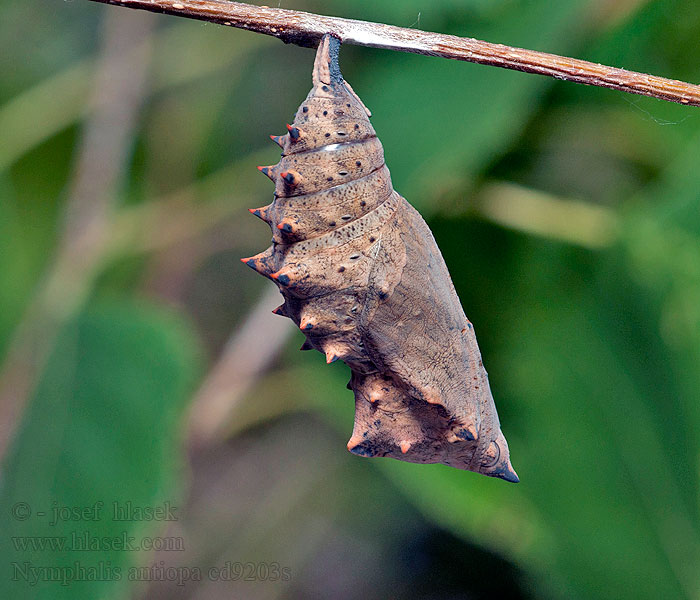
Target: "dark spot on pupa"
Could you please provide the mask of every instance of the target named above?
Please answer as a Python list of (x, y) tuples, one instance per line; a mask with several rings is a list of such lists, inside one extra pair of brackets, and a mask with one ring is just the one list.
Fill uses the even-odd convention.
[(326, 137), (328, 137), (326, 138), (330, 137), (330, 133), (326, 133), (325, 136)]
[(361, 161), (356, 161), (356, 166), (360, 167), (362, 165)]
[(379, 419), (375, 420), (374, 423), (373, 423), (375, 427), (379, 427), (381, 425), (381, 421), (382, 420)]
[(357, 455), (362, 456), (370, 457), (375, 455), (375, 451), (372, 446), (364, 442), (350, 449), (350, 452)]
[(302, 109), (303, 112), (306, 113), (308, 112), (308, 107), (306, 106), (305, 105)]
[(386, 291), (381, 290), (378, 295), (381, 300), (384, 300), (387, 296), (388, 295)]
[(350, 105), (352, 104), (348, 103), (345, 105), (349, 108), (352, 106)]
[(324, 115), (322, 116), (326, 116), (328, 115), (328, 111), (326, 110), (324, 110), (322, 114)]
[(334, 227), (336, 226), (336, 222), (334, 221), (330, 222), (329, 225), (330, 227)]
[(333, 177), (328, 177), (327, 180), (330, 181), (328, 182), (333, 181)]
[(461, 439), (467, 441), (472, 441), (475, 439), (472, 435), (467, 429), (463, 428), (456, 431), (455, 435)]
[(342, 267), (338, 268), (338, 272), (341, 273), (345, 271), (345, 267), (344, 266), (340, 266)]
[(366, 200), (365, 202), (364, 200), (360, 202), (360, 206), (364, 207), (365, 205), (366, 207)]
[(359, 129), (359, 124), (355, 124), (354, 127), (356, 130)]
[(328, 86), (324, 85), (323, 87), (322, 85), (322, 89), (323, 91), (327, 91), (329, 90)]
[(374, 242), (376, 238), (374, 237), (370, 237), (369, 240), (370, 243), (373, 243)]

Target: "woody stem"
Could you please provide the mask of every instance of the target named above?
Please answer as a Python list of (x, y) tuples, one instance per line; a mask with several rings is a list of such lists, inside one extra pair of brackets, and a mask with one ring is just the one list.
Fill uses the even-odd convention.
[(602, 65), (567, 57), (466, 38), (376, 23), (326, 16), (279, 8), (261, 7), (243, 3), (220, 0), (92, 0), (98, 2), (180, 16), (244, 29), (277, 37), (285, 42), (306, 46), (316, 46), (325, 33), (332, 33), (341, 39), (343, 43), (381, 48), (466, 61), (548, 76), (564, 80), (623, 91), (692, 106), (700, 106), (700, 86), (688, 83)]

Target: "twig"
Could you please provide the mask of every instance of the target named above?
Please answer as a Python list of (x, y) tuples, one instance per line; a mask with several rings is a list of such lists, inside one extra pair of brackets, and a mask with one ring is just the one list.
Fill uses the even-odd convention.
[(700, 106), (700, 86), (566, 57), (449, 35), (362, 21), (322, 16), (304, 12), (217, 0), (91, 0), (98, 2), (186, 17), (244, 29), (277, 37), (285, 42), (306, 46), (315, 46), (323, 35), (330, 32), (338, 36), (344, 43), (388, 49), (484, 64), (552, 77), (564, 80), (623, 91), (692, 106)]

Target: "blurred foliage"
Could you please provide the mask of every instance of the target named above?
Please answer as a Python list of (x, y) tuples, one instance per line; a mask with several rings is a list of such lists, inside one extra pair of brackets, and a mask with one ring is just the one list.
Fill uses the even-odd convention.
[[(116, 584), (122, 593), (128, 592), (126, 576), (114, 581), (110, 574), (120, 568), (124, 574), (136, 558), (133, 552), (107, 548), (90, 552), (90, 561), (84, 561), (87, 548), (64, 552), (25, 550), (11, 541), (26, 536), (82, 536), (86, 532), (97, 538), (158, 534), (158, 521), (114, 520), (105, 516), (116, 514), (112, 503), (118, 503), (126, 516), (129, 506), (163, 506), (178, 494), (181, 465), (179, 449), (183, 410), (197, 372), (196, 342), (178, 319), (125, 300), (118, 303), (99, 303), (66, 327), (44, 371), (4, 472), (0, 509), (4, 518), (11, 515), (0, 544), (7, 574), (0, 579), (3, 598), (53, 598), (100, 597)], [(59, 568), (79, 561), (86, 565), (102, 565), (103, 577), (61, 585), (60, 580), (34, 581), (31, 587), (15, 573), (26, 572), (25, 564)], [(62, 507), (93, 507), (102, 502), (98, 520), (77, 521), (60, 516)], [(13, 513), (20, 504), (26, 504), (30, 513)], [(10, 562), (19, 564), (18, 571), (8, 568)]]
[[(46, 363), (39, 362), (31, 397), (4, 463), (0, 494), (3, 598), (218, 598), (231, 593), (248, 598), (313, 597), (492, 598), (700, 598), (700, 169), (700, 118), (696, 109), (495, 68), (366, 48), (344, 47), (341, 58), (344, 75), (370, 108), (397, 189), (425, 214), (445, 257), (466, 312), (474, 323), (520, 484), (516, 486), (436, 465), (422, 466), (346, 455), (354, 407), (344, 364), (325, 367), (317, 353), (298, 353), (299, 333), (245, 395), (230, 418), (228, 443), (182, 467), (184, 408), (268, 285), (236, 260), (265, 248), (269, 234), (244, 209), (265, 204), (272, 188), (253, 168), (275, 160), (267, 134), (279, 133), (309, 89), (312, 52), (247, 32), (160, 16), (148, 43), (153, 51), (146, 97), (105, 233), (111, 242), (96, 271), (85, 274), (86, 298), (61, 320)], [(11, 352), (61, 245), (82, 134), (94, 111), (93, 94), (104, 16), (122, 9), (89, 3), (5, 0), (0, 27), (0, 354), (11, 371)], [(470, 36), (697, 82), (700, 4), (673, 0), (466, 0), (285, 2), (284, 7)], [(123, 566), (154, 563), (205, 566), (227, 560), (280, 562), (293, 568), (291, 582), (222, 585), (112, 582), (36, 585), (13, 581), (11, 564), (72, 565), (76, 553), (22, 552), (12, 548), (10, 536), (69, 535), (76, 527), (11, 519), (14, 504), (88, 506), (98, 500), (150, 505), (171, 501), (185, 506), (175, 531), (187, 541), (185, 554), (95, 552), (78, 560)], [(126, 526), (108, 521), (90, 524), (95, 536), (117, 536)], [(157, 523), (128, 523), (129, 535), (165, 535)], [(50, 297), (42, 309), (60, 314)]]

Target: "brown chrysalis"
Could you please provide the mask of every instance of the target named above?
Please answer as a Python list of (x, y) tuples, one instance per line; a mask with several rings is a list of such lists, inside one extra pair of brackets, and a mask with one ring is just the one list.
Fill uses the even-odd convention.
[(443, 258), (427, 225), (417, 211), (393, 189), (381, 145), (369, 121), (370, 113), (340, 73), (338, 62), (339, 40), (326, 34), (318, 47), (313, 73), (313, 87), (284, 136), (271, 136), (284, 150), (278, 165), (258, 168), (275, 182), (275, 198), (271, 205), (250, 211), (272, 226), (273, 246), (258, 255), (242, 261), (277, 284), (286, 302), (274, 311), (295, 321), (307, 338), (302, 349), (316, 349), (325, 354), (328, 363), (341, 359), (353, 370), (348, 387), (355, 393), (355, 424), (347, 449), (361, 457), (386, 456), (417, 463), (442, 463), (515, 482), (519, 480), (510, 463), (508, 445), (502, 433), (472, 325), (463, 312)]

